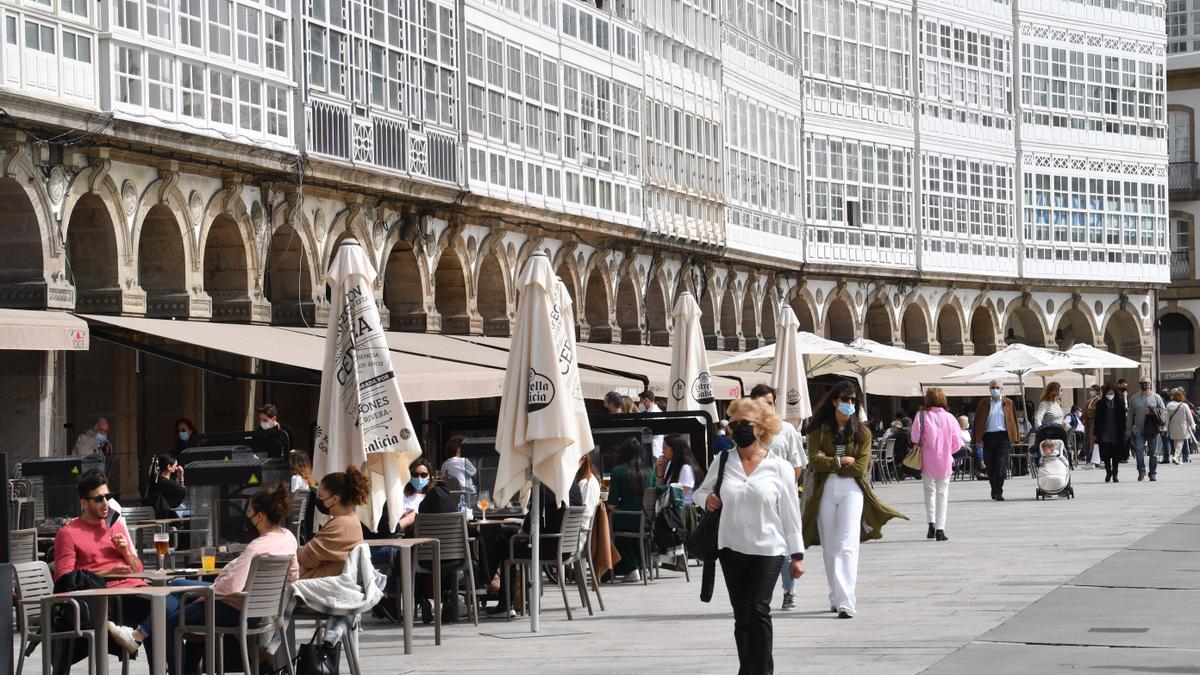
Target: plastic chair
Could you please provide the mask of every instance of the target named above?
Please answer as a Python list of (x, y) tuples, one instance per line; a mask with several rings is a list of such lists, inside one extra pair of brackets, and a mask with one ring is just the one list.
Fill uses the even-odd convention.
[[(261, 555), (252, 559), (244, 591), (238, 595), (242, 600), (242, 608), (239, 625), (230, 627), (218, 626), (213, 630), (217, 639), (216, 656), (219, 673), (224, 662), (223, 635), (235, 635), (240, 648), (244, 674), (258, 673), (258, 658), (255, 650), (252, 670), (249, 637), (258, 638), (276, 630), (281, 632), (287, 671), (293, 675), (292, 654), (287, 641), (287, 627), (283, 621), (284, 596), (288, 583), (288, 574), (295, 556), (281, 556)], [(180, 625), (175, 628), (176, 654), (176, 672), (182, 673), (183, 644), (184, 638), (204, 638), (206, 634), (203, 625), (188, 625), (183, 623), (184, 615), (180, 613)], [(259, 623), (251, 628), (250, 622), (256, 619)]]
[(639, 511), (625, 511), (615, 510), (610, 513), (611, 517), (626, 516), (638, 518), (638, 529), (634, 532), (612, 530), (612, 539), (633, 539), (637, 541), (642, 552), (639, 570), (642, 575), (643, 584), (647, 586), (652, 566), (650, 556), (652, 552), (651, 539), (649, 528), (654, 510), (655, 498), (654, 489), (647, 489), (643, 494), (643, 508)]
[[(587, 574), (590, 578), (592, 588), (596, 595), (600, 610), (606, 611), (600, 591), (600, 581), (595, 569), (591, 545), (592, 531), (588, 530), (584, 530), (581, 537), (581, 548), (582, 562), (587, 564)], [(597, 508), (604, 508), (603, 503)], [(594, 527), (595, 520), (594, 517), (592, 522)]]
[(10, 561), (14, 563), (25, 562), (32, 562), (37, 561), (38, 557), (36, 538), (37, 534), (36, 528), (31, 529), (15, 530), (10, 533)]
[[(466, 514), (457, 512), (441, 514), (418, 514), (415, 519), (414, 528), (414, 537), (434, 538), (440, 541), (440, 560), (445, 571), (446, 563), (456, 563), (451, 571), (468, 584), (465, 593), (470, 605), (470, 614), (474, 624), (478, 626), (478, 605), (475, 593), (475, 574), (470, 552)], [(432, 550), (426, 547), (418, 547), (414, 570), (421, 573), (432, 573)]]
[(93, 657), (94, 636), (91, 630), (81, 628), (81, 610), (78, 601), (71, 598), (51, 599), (51, 607), (58, 605), (71, 606), (74, 614), (74, 626), (68, 631), (43, 631), (43, 621), (50, 621), (42, 613), (42, 600), (53, 593), (53, 581), (49, 567), (44, 561), (18, 562), (13, 565), (16, 596), (16, 618), (21, 640), (19, 658), (15, 674), (21, 675), (25, 659), (44, 640), (50, 642), (42, 647), (50, 650), (55, 640), (80, 638), (86, 640), (89, 675), (95, 672)]
[[(534, 573), (540, 574), (542, 565), (555, 567), (557, 574), (556, 580), (561, 591), (568, 619), (573, 620), (565, 584), (565, 572), (568, 564), (575, 566), (577, 583), (582, 583), (582, 571), (579, 566), (579, 539), (585, 514), (585, 506), (571, 506), (566, 509), (559, 532), (540, 534), (542, 546), (557, 544), (553, 561), (543, 558), (536, 563), (530, 558), (516, 558), (515, 553), (515, 543), (519, 540), (529, 540), (528, 534), (518, 534), (509, 540), (509, 558), (503, 563), (504, 588), (511, 589), (510, 574), (512, 568), (520, 566), (527, 571), (526, 580)], [(585, 604), (591, 614), (590, 600), (584, 594)], [(528, 598), (529, 594), (525, 592), (524, 597)]]

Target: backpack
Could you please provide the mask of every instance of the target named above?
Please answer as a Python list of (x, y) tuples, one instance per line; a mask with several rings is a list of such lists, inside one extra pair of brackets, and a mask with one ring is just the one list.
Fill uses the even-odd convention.
[[(54, 586), (55, 593), (106, 588), (106, 584), (101, 577), (90, 571), (80, 569), (65, 574), (55, 581)], [(51, 624), (54, 631), (69, 631), (74, 629), (74, 611), (66, 605), (58, 605), (53, 608), (51, 619)], [(80, 602), (80, 627), (85, 631), (94, 629), (94, 619), (91, 604), (87, 602)]]
[(659, 509), (654, 519), (653, 528), (653, 538), (656, 548), (664, 554), (680, 546), (685, 542), (688, 533), (679, 511), (669, 499), (666, 506)]

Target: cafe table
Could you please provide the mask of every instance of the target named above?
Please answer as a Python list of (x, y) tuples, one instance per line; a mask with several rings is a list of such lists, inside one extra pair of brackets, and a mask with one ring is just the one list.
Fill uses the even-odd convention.
[[(50, 617), (50, 600), (67, 598), (92, 601), (94, 632), (94, 649), (95, 675), (108, 675), (108, 621), (100, 618), (108, 616), (109, 598), (136, 597), (149, 598), (151, 605), (151, 646), (152, 656), (150, 667), (152, 675), (165, 675), (167, 671), (166, 664), (166, 650), (167, 640), (174, 637), (169, 632), (166, 620), (166, 599), (169, 595), (186, 592), (203, 595), (205, 607), (206, 649), (205, 661), (208, 675), (213, 675), (215, 671), (215, 599), (211, 587), (197, 586), (145, 586), (133, 588), (108, 588), (73, 591), (46, 596), (42, 602), (42, 617)], [(51, 673), (51, 649), (43, 648), (43, 673)], [(42, 622), (43, 645), (49, 645), (48, 632), (53, 629), (49, 620)]]
[(389, 547), (396, 548), (400, 559), (400, 588), (399, 607), (403, 620), (404, 654), (412, 654), (412, 640), (414, 605), (413, 594), (412, 549), (418, 546), (427, 545), (432, 548), (432, 564), (435, 635), (435, 645), (441, 645), (441, 599), (442, 593), (441, 574), (440, 541), (435, 538), (410, 537), (386, 539), (366, 540), (371, 548), (382, 548)]

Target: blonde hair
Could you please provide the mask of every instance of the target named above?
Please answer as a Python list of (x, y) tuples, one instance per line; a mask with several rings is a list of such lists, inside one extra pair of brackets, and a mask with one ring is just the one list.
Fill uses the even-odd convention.
[(1176, 388), (1171, 391), (1171, 396), (1174, 401), (1179, 401), (1181, 402), (1186, 400), (1186, 393), (1183, 388)]
[(1061, 393), (1061, 385), (1055, 381), (1051, 381), (1045, 387), (1040, 398), (1041, 401), (1056, 401)]
[(782, 422), (778, 415), (773, 408), (761, 400), (746, 397), (732, 401), (727, 408), (727, 415), (731, 419), (740, 414), (755, 424), (759, 432), (758, 440), (764, 445), (770, 442), (772, 438), (782, 430)]
[(967, 429), (969, 426), (969, 418), (965, 415), (960, 415), (957, 419), (962, 429)]

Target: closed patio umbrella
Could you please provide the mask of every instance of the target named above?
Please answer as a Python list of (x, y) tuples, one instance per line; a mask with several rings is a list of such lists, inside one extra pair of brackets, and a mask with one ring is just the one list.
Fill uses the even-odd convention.
[[(507, 364), (495, 447), (500, 456), (495, 485), (496, 501), (502, 505), (522, 489), (532, 472), (531, 537), (532, 560), (540, 560), (540, 483), (544, 483), (561, 503), (565, 504), (581, 457), (592, 449), (592, 435), (583, 399), (575, 350), (574, 330), (565, 317), (573, 316), (570, 298), (561, 282), (554, 274), (547, 256), (538, 252), (530, 257), (520, 277), (518, 307)], [(532, 588), (529, 599), (532, 632), (540, 631), (540, 571), (536, 563), (531, 574)]]
[(775, 393), (775, 403), (776, 411), (785, 422), (798, 426), (805, 419), (811, 416), (812, 412), (802, 355), (799, 349), (798, 329), (799, 323), (794, 311), (790, 306), (785, 306), (781, 313), (776, 333), (778, 337), (771, 383)]
[(403, 487), (409, 480), (409, 466), (422, 452), (403, 401), (372, 289), (376, 273), (362, 248), (355, 239), (349, 238), (340, 245), (325, 279), (331, 289), (332, 305), (326, 340), (313, 462), (315, 476), (320, 477), (352, 465), (361, 469), (370, 481), (370, 502), (358, 509), (359, 518), (373, 532), (381, 517), (384, 504), (390, 502), (388, 527), (394, 530), (402, 514)]
[(673, 310), (675, 332), (670, 369), (667, 411), (707, 411), (714, 422), (718, 419), (713, 389), (701, 324), (701, 310), (693, 295), (689, 291), (680, 294)]

